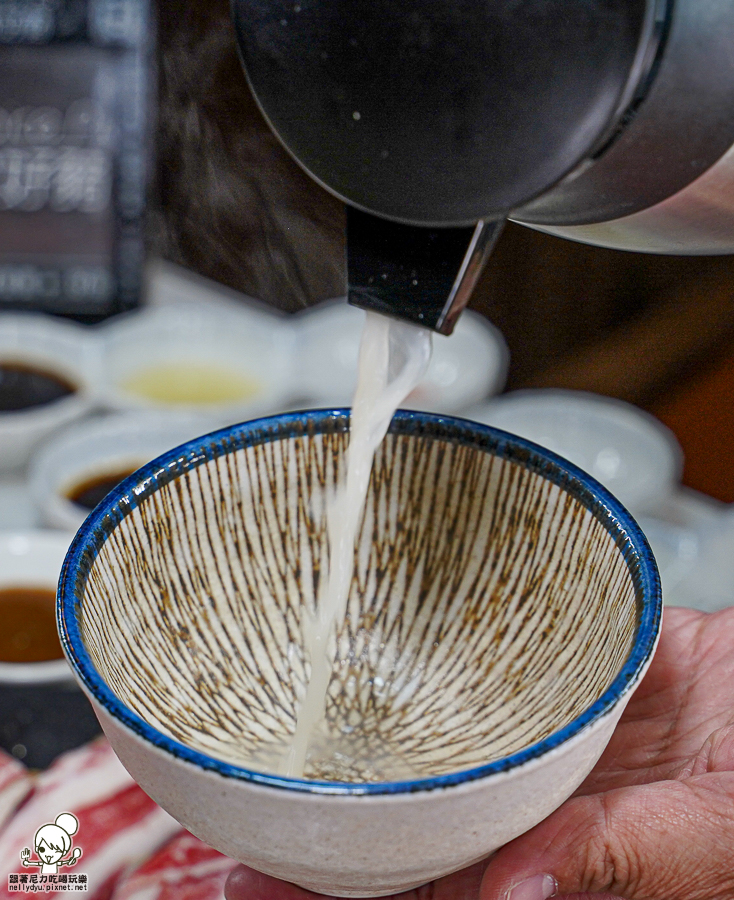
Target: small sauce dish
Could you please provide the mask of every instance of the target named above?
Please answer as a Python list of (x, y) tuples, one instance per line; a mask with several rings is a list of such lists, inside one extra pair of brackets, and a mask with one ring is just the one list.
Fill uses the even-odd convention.
[(208, 298), (200, 299), (183, 295), (177, 300), (147, 307), (100, 326), (96, 331), (102, 340), (104, 367), (102, 391), (105, 408), (118, 412), (154, 410), (160, 415), (170, 416), (182, 413), (206, 416), (212, 428), (286, 408), (293, 391), (293, 332), (284, 318), (247, 303)]
[(102, 416), (77, 423), (44, 444), (33, 457), (29, 469), (29, 483), (30, 495), (42, 522), (49, 527), (76, 531), (91, 511), (114, 486), (147, 462), (169, 449), (207, 431), (208, 419), (180, 414), (161, 417), (152, 411)]
[(93, 333), (80, 325), (41, 314), (19, 313), (0, 316), (0, 470), (10, 470), (25, 465), (34, 446), (55, 431), (88, 413), (96, 403), (95, 388), (100, 376), (99, 346)]
[(587, 392), (550, 389), (536, 389), (511, 392), (470, 409), (463, 413), (467, 418), (502, 429), (532, 441), (566, 458), (596, 478), (634, 514), (650, 513), (666, 500), (679, 484), (684, 456), (673, 433), (654, 417), (629, 403)]
[(0, 684), (32, 684), (63, 681), (74, 683), (58, 639), (55, 623), (55, 601), (56, 587), (66, 551), (70, 542), (69, 536), (52, 531), (30, 530), (18, 532), (0, 532), (0, 616), (3, 622), (2, 636), (0, 636)]
[(45, 768), (61, 753), (87, 742), (99, 733), (99, 727), (90, 705), (77, 686), (62, 652), (56, 627), (55, 604), (56, 589), (70, 536), (64, 533), (37, 529), (0, 532), (0, 615), (2, 619), (0, 642), (0, 747), (31, 768)]

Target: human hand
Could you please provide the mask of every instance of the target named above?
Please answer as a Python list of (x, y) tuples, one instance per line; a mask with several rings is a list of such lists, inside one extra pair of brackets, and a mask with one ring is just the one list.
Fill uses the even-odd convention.
[(24, 867), (28, 866), (30, 858), (30, 848), (23, 848), (20, 854), (21, 862)]
[[(660, 643), (649, 671), (634, 694), (602, 758), (574, 796), (533, 829), (501, 848), (492, 859), (399, 896), (399, 900), (545, 900), (552, 896), (620, 897), (626, 900), (734, 900), (734, 608), (708, 615), (687, 609), (666, 608)], [(227, 900), (316, 900), (318, 895), (239, 866), (229, 877), (225, 891)]]

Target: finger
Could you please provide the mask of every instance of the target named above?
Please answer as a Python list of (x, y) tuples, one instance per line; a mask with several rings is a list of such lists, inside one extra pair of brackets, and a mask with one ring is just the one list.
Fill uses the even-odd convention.
[[(335, 900), (288, 883), (283, 882), (244, 866), (238, 866), (230, 874), (225, 885), (225, 900)], [(383, 898), (383, 900), (479, 900), (480, 888), (487, 861), (484, 861), (413, 890)]]
[(546, 900), (550, 897), (581, 893), (606, 893), (628, 900), (716, 900), (734, 897), (734, 773), (701, 775), (682, 781), (668, 781), (571, 799), (534, 829), (502, 848), (489, 864), (482, 885), (481, 900)]

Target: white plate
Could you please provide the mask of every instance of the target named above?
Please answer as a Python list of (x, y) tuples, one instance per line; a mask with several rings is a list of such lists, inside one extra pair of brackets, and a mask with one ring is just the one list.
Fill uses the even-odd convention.
[(678, 485), (682, 468), (682, 452), (673, 433), (655, 418), (630, 404), (591, 393), (559, 390), (539, 389), (513, 392), (466, 411), (467, 418), (491, 425), (523, 437), (543, 446), (570, 460), (601, 482), (633, 513), (651, 512), (665, 500)]
[(34, 528), (40, 524), (40, 519), (31, 497), (28, 483), (25, 475), (0, 477), (0, 531), (9, 530), (22, 530)]
[[(662, 565), (663, 597), (666, 604), (689, 607), (710, 612), (734, 605), (734, 505), (723, 503), (700, 493), (684, 488), (675, 493), (661, 511), (664, 529), (653, 528), (649, 535), (654, 554), (661, 552)], [(674, 545), (677, 552), (671, 569), (666, 572), (666, 557)], [(667, 549), (661, 549), (660, 538), (667, 542)], [(678, 536), (677, 547), (675, 540), (674, 535)]]

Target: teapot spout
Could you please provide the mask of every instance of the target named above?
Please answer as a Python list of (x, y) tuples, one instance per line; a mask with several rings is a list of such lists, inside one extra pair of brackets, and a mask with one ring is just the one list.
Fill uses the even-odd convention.
[(493, 221), (480, 221), (474, 226), (463, 227), (433, 228), (395, 223), (349, 207), (347, 211), (347, 234), (348, 300), (353, 305), (409, 321), (443, 334), (451, 333), (504, 226), (504, 219)]

